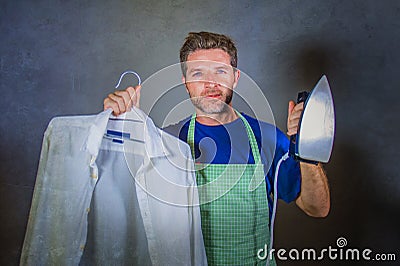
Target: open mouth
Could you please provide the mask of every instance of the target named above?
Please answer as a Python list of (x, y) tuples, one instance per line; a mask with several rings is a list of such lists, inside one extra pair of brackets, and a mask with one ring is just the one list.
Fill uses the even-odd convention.
[(206, 98), (214, 98), (212, 99), (216, 98), (220, 98), (221, 96), (221, 94), (209, 94), (211, 95), (206, 95)]
[(204, 97), (214, 99), (220, 98), (222, 97), (222, 93), (220, 92), (211, 92), (207, 93)]

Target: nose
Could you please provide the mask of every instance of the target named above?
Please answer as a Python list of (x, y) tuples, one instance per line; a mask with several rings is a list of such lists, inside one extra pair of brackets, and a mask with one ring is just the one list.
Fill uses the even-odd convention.
[(220, 85), (220, 83), (219, 83), (216, 75), (212, 73), (207, 73), (204, 78), (204, 82), (206, 86), (214, 87), (215, 86)]

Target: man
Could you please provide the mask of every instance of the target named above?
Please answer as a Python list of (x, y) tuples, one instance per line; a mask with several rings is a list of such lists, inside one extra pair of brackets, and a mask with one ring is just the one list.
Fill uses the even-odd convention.
[[(195, 113), (192, 117), (163, 129), (189, 143), (196, 162), (196, 174), (198, 185), (206, 190), (199, 190), (201, 204), (202, 227), (209, 265), (254, 265), (262, 262), (257, 258), (257, 251), (269, 242), (268, 226), (271, 215), (273, 179), (278, 161), (289, 149), (289, 140), (279, 129), (234, 110), (231, 102), (234, 89), (240, 77), (240, 72), (237, 68), (237, 50), (232, 40), (228, 36), (207, 32), (189, 33), (180, 51), (180, 60), (182, 64), (183, 75), (182, 79), (195, 109)], [(307, 215), (315, 217), (326, 217), (330, 208), (330, 198), (327, 178), (321, 165), (308, 164), (289, 158), (283, 162), (279, 171), (278, 184), (278, 197), (288, 202), (294, 201)], [(140, 94), (140, 85), (111, 93), (104, 101), (104, 109), (112, 108), (116, 116), (130, 109), (132, 105), (139, 106)], [(296, 133), (303, 105), (290, 101), (288, 109), (287, 132), (289, 136)], [(249, 184), (256, 177), (264, 179), (266, 183), (253, 190), (249, 189)], [(219, 179), (225, 191), (221, 191), (216, 188), (205, 186)], [(260, 164), (265, 167), (260, 172)], [(268, 203), (264, 199), (267, 192)]]

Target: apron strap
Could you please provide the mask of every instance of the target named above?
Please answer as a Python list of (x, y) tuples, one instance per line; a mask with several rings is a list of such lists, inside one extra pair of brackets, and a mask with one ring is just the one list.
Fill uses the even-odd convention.
[(187, 139), (187, 143), (189, 144), (191, 151), (193, 159), (194, 162), (195, 160), (195, 150), (194, 137), (195, 121), (196, 117), (196, 113), (194, 113), (191, 118), (188, 130)]
[[(255, 164), (261, 164), (261, 158), (260, 153), (256, 139), (253, 131), (247, 120), (236, 110), (235, 111), (238, 116), (242, 121), (243, 122), (246, 129), (247, 134), (252, 152)], [(195, 146), (194, 141), (195, 125), (196, 113), (194, 113), (191, 118), (189, 126), (187, 138), (187, 142), (190, 146), (193, 158), (194, 161), (195, 159)]]
[(236, 110), (235, 111), (239, 117), (240, 117), (244, 124), (246, 129), (252, 151), (255, 164), (261, 164), (261, 158), (260, 153), (256, 139), (253, 131), (250, 125), (246, 119)]

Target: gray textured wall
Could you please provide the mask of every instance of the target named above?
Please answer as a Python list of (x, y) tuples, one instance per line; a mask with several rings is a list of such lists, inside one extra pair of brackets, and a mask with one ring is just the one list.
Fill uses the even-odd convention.
[[(0, 265), (17, 265), (24, 234), (35, 180), (43, 133), (51, 118), (58, 115), (93, 114), (102, 110), (102, 100), (112, 89), (120, 73), (126, 69), (133, 68), (145, 78), (164, 67), (178, 62), (178, 51), (187, 32), (205, 30), (226, 33), (236, 40), (239, 51), (239, 68), (253, 78), (262, 89), (272, 108), (277, 125), (285, 131), (287, 100), (295, 98), (298, 90), (311, 88), (324, 72), (330, 80), (336, 105), (337, 123), (336, 141), (331, 161), (325, 168), (329, 176), (332, 200), (331, 214), (325, 219), (308, 218), (292, 204), (279, 203), (276, 247), (321, 248), (336, 247), (336, 239), (341, 236), (347, 239), (349, 248), (371, 248), (376, 253), (396, 253), (399, 262), (400, 231), (398, 214), (400, 205), (399, 152), (398, 136), (399, 132), (400, 60), (400, 2), (364, 0), (258, 1), (84, 1), (39, 0), (35, 1), (1, 1), (0, 6), (0, 198)], [(281, 265), (319, 265), (319, 262), (286, 262)], [(331, 262), (342, 266), (350, 261)]]

